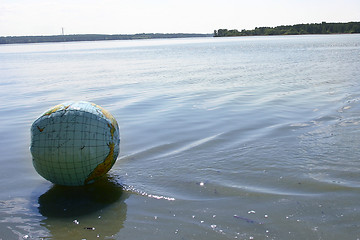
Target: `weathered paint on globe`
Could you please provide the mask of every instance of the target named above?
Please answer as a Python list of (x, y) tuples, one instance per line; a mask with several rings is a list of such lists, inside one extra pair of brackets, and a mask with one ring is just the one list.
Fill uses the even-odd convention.
[(94, 182), (108, 172), (114, 164), (119, 153), (120, 136), (118, 124), (115, 118), (107, 111), (98, 105), (83, 101), (78, 102), (69, 102), (57, 105), (44, 113), (32, 124), (31, 131), (31, 144), (30, 149), (33, 159), (33, 164), (36, 170), (41, 176), (55, 184), (73, 186), (79, 186)]

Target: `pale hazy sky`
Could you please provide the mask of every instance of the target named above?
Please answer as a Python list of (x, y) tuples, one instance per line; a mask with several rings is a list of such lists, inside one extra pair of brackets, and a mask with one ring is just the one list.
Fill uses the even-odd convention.
[(94, 0), (0, 0), (0, 36), (33, 35), (55, 35), (60, 34), (63, 27), (66, 34), (99, 33), (110, 34), (157, 33), (211, 33), (216, 29), (222, 28), (233, 29), (252, 29), (256, 27), (266, 26), (289, 25), (300, 23), (341, 22), (360, 21), (360, 0), (231, 0)]

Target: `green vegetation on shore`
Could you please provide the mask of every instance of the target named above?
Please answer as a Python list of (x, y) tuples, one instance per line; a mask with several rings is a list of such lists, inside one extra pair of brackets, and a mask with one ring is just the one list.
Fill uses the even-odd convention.
[(29, 43), (33, 43), (54, 42), (62, 42), (85, 41), (93, 41), (116, 40), (121, 40), (144, 39), (167, 38), (178, 38), (201, 37), (209, 37), (213, 34), (195, 34), (175, 33), (171, 34), (153, 33), (141, 33), (143, 34), (125, 35), (118, 35), (120, 34), (115, 35), (97, 34), (87, 34), (65, 35), (41, 36), (16, 36), (0, 37), (0, 44), (8, 44)]
[(301, 24), (272, 27), (257, 27), (252, 30), (244, 30), (239, 31), (235, 29), (230, 30), (226, 29), (222, 29), (214, 30), (214, 34), (204, 34), (170, 33), (156, 33), (126, 34), (116, 34), (112, 35), (102, 34), (85, 34), (63, 35), (41, 36), (6, 36), (0, 37), (0, 44), (9, 44), (32, 43), (55, 42), (91, 41), (118, 40), (148, 39), (169, 38), (179, 38), (202, 37), (212, 37), (210, 36), (219, 37), (244, 36), (278, 35), (290, 35), (313, 34), (335, 34), (356, 33), (360, 33), (360, 22), (336, 23), (329, 23), (324, 22), (320, 23)]
[(356, 33), (360, 33), (360, 22), (336, 23), (331, 23), (321, 22), (323, 23), (301, 24), (272, 27), (258, 27), (252, 30), (243, 30), (239, 31), (235, 29), (233, 30), (223, 29), (219, 29), (214, 31), (214, 37), (244, 36), (270, 35), (289, 35), (312, 34), (333, 34)]

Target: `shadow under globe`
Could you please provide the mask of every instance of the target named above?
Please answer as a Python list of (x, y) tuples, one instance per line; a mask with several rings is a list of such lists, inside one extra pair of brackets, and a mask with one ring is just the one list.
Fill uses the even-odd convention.
[(97, 211), (106, 207), (109, 205), (114, 203), (120, 199), (124, 191), (121, 185), (117, 183), (112, 178), (103, 177), (101, 180), (89, 185), (77, 187), (72, 187), (55, 185), (45, 193), (40, 196), (38, 200), (39, 206), (39, 212), (46, 217), (72, 217), (84, 215)]
[(42, 225), (48, 229), (51, 236), (42, 236), (45, 237), (52, 237), (55, 239), (64, 239), (70, 236), (75, 237), (79, 237), (79, 239), (86, 238), (102, 237), (106, 236), (110, 237), (119, 232), (126, 218), (127, 208), (125, 201), (128, 195), (120, 184), (113, 178), (106, 176), (94, 183), (89, 185), (78, 187), (70, 187), (55, 185), (45, 193), (38, 198), (38, 211), (46, 218), (42, 220)]

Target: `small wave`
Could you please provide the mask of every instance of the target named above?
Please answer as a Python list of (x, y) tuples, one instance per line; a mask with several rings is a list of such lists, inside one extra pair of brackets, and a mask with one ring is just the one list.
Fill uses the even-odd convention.
[(222, 134), (221, 132), (220, 134), (218, 134), (208, 137), (195, 141), (192, 142), (180, 148), (166, 154), (160, 155), (161, 157), (165, 157), (170, 155), (174, 155), (180, 153), (194, 148), (209, 142), (213, 140)]
[(181, 144), (183, 143), (178, 142), (161, 144), (156, 146), (151, 147), (131, 154), (120, 157), (119, 160), (124, 161), (132, 159), (141, 158), (162, 158), (181, 153), (197, 147), (204, 144), (208, 143), (223, 134), (224, 133), (220, 133), (209, 137), (203, 138), (199, 140), (193, 141), (184, 145)]

